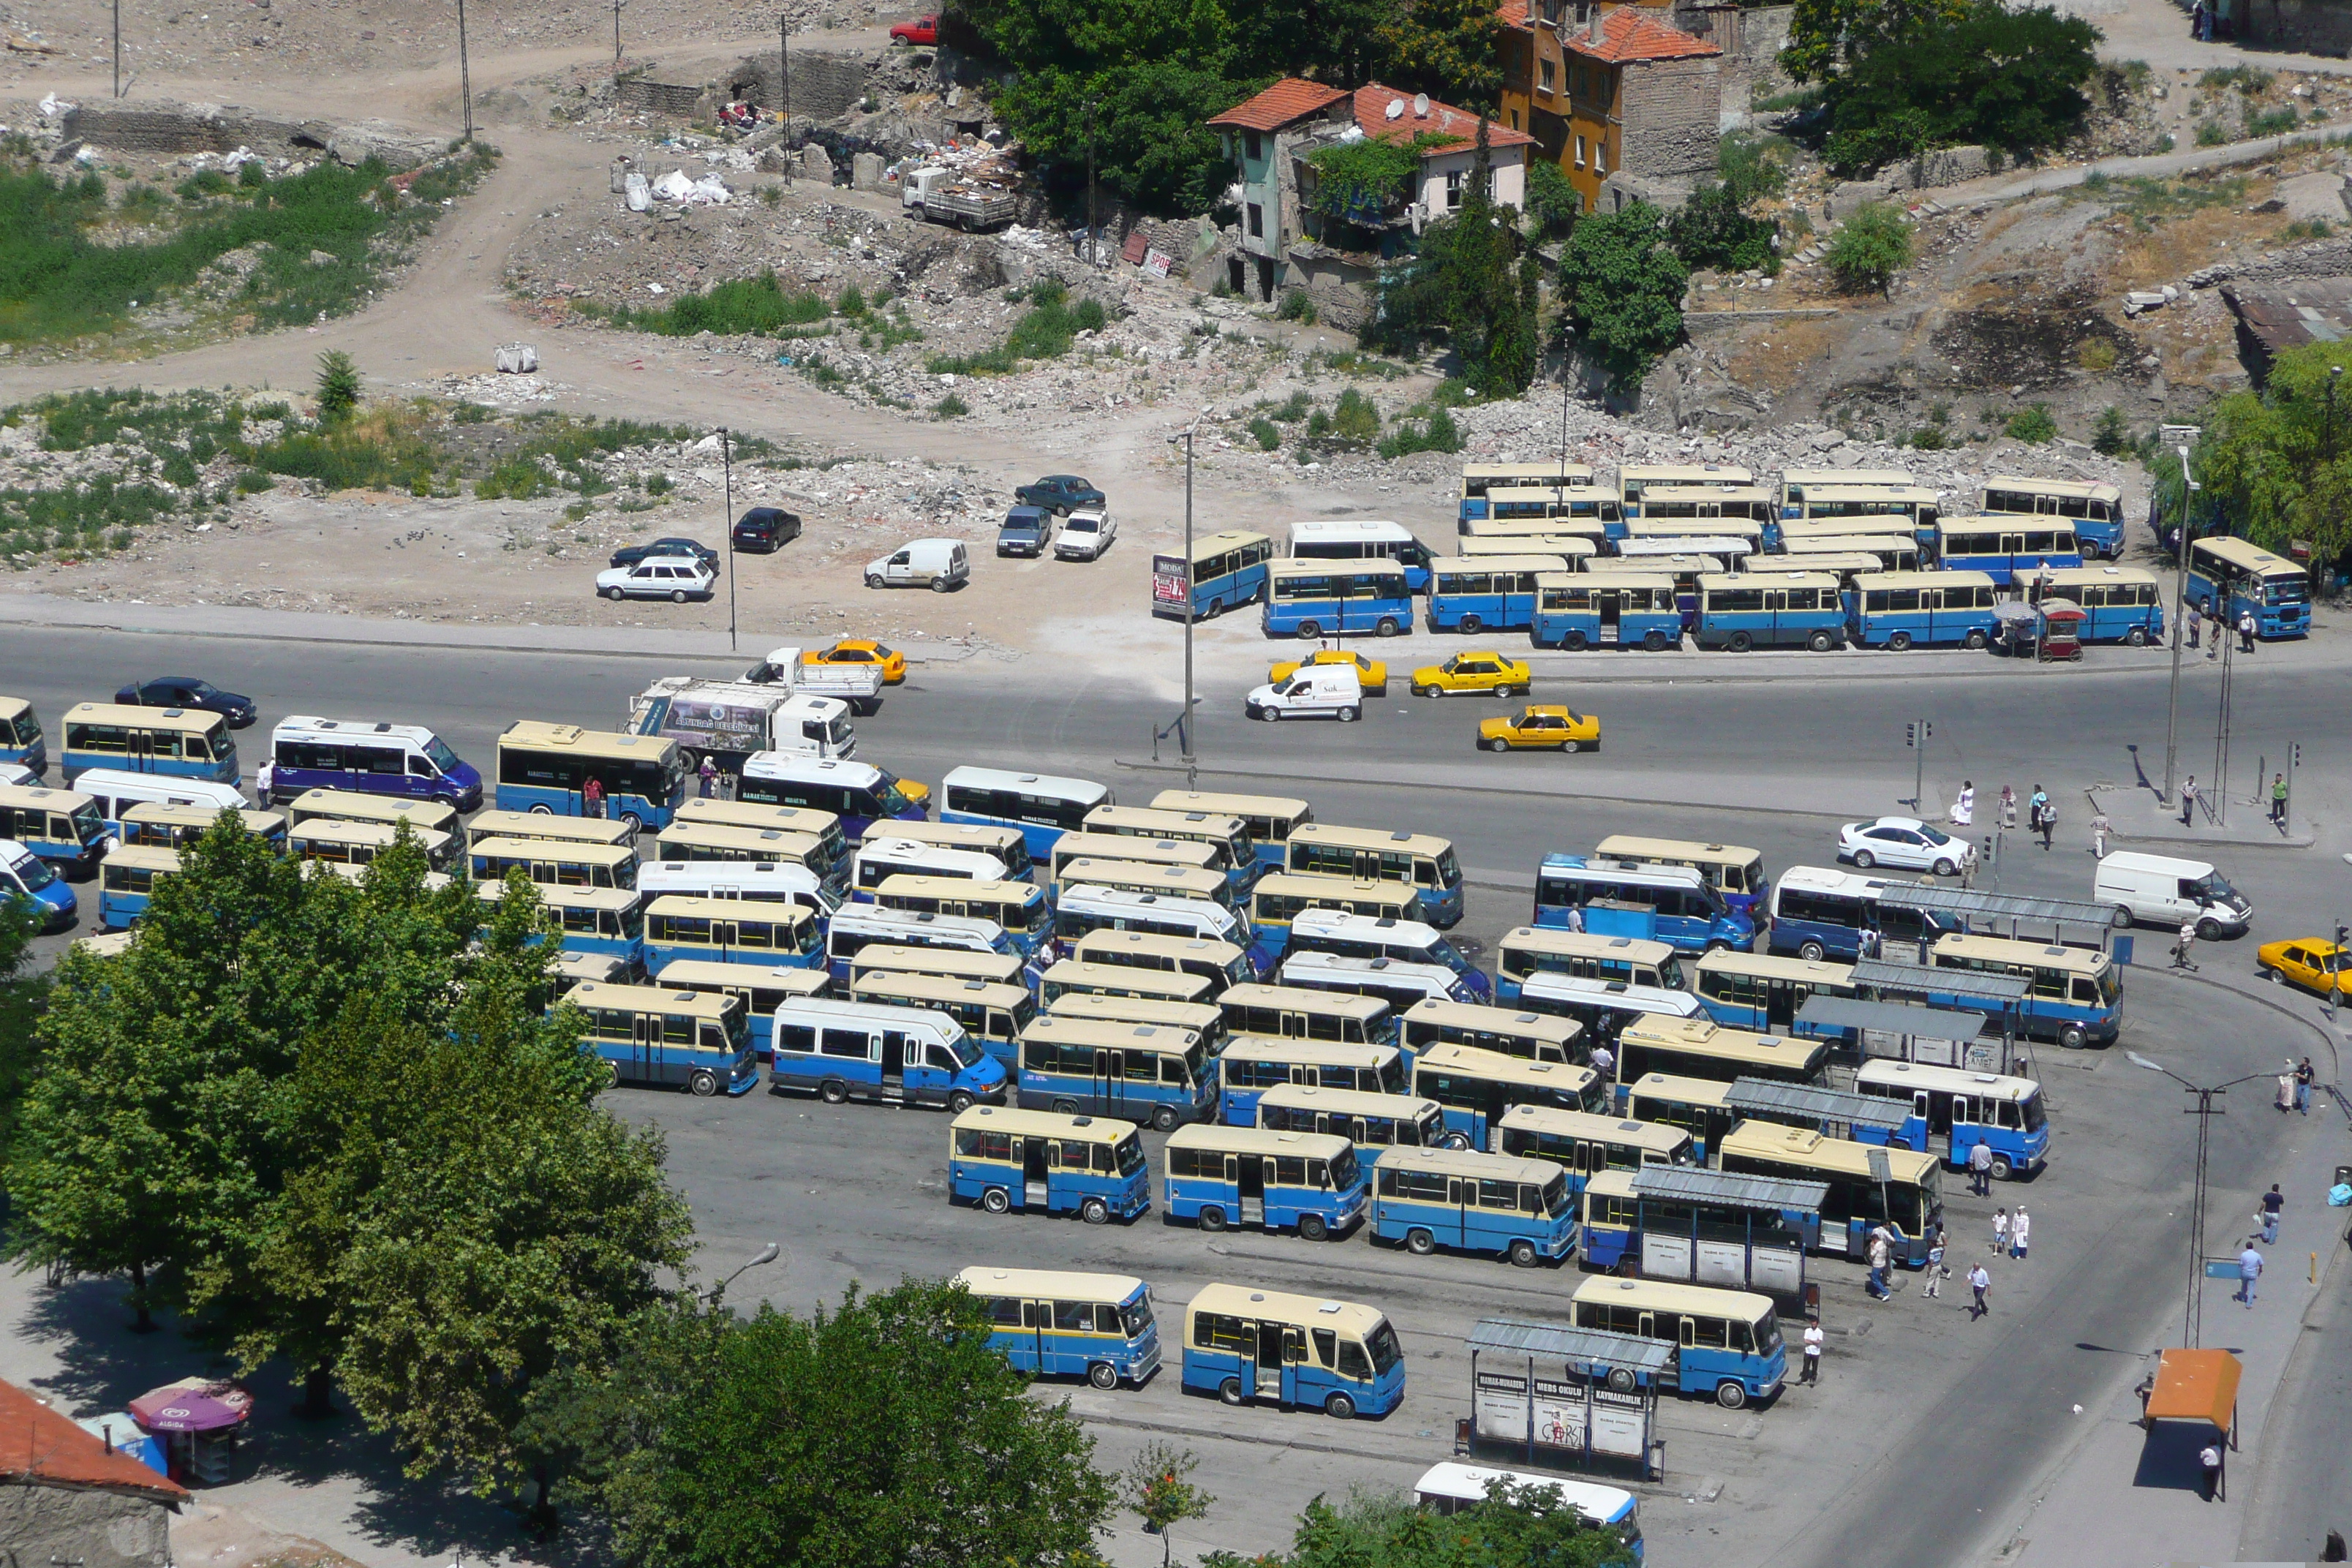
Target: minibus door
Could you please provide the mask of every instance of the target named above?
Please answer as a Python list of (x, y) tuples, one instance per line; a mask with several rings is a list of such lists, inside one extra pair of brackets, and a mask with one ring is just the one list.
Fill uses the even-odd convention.
[(1270, 1397), (1284, 1403), (1289, 1402), (1291, 1391), (1286, 1378), (1286, 1366), (1284, 1357), (1286, 1335), (1297, 1331), (1276, 1322), (1259, 1321), (1256, 1325), (1256, 1352), (1253, 1387), (1257, 1397)]
[(530, 879), (534, 884), (545, 886), (556, 884), (557, 879), (556, 867), (551, 861), (530, 861), (529, 871)]
[(905, 1098), (907, 1037), (903, 1031), (887, 1030), (880, 1035), (880, 1089), (884, 1098)]
[(630, 1071), (632, 1076), (643, 1081), (657, 1081), (659, 1047), (658, 1035), (660, 1022), (657, 1016), (640, 1013), (633, 1017), (633, 1057)]
[[(1965, 1161), (1970, 1148), (1983, 1137), (1982, 1125), (1992, 1114), (1990, 1104), (1986, 1105), (1980, 1117), (1978, 1104), (1972, 1097), (1964, 1095), (1948, 1096), (1948, 1110), (1940, 1130), (1930, 1123), (1930, 1135), (1938, 1131), (1946, 1134), (1944, 1152), (1950, 1162)], [(1934, 1147), (1931, 1135), (1930, 1147)]]
[(1227, 1181), (1235, 1184), (1241, 1220), (1244, 1225), (1263, 1226), (1265, 1223), (1265, 1162), (1264, 1157), (1226, 1155)]
[(1475, 1200), (1476, 1195), (1475, 1183), (1450, 1176), (1447, 1182), (1447, 1201), (1452, 1213), (1452, 1236), (1447, 1238), (1450, 1245), (1464, 1246), (1467, 1243), (1467, 1209)]
[(1050, 1140), (1034, 1135), (1017, 1141), (1024, 1169), (1024, 1199), (1025, 1207), (1045, 1208), (1049, 1201), (1049, 1179), (1047, 1155)]
[(1118, 1115), (1123, 1096), (1125, 1052), (1114, 1049), (1099, 1048), (1095, 1052), (1094, 1073), (1094, 1091), (1097, 1106), (1108, 1113)]
[(1593, 596), (1599, 614), (1599, 643), (1602, 646), (1612, 646), (1620, 641), (1622, 601), (1622, 595), (1612, 591), (1598, 591)]
[(1792, 1027), (1797, 1009), (1797, 999), (1794, 986), (1767, 984), (1767, 1028), (1775, 1032)]
[(1047, 1325), (1049, 1307), (1046, 1303), (1024, 1300), (1021, 1305), (1024, 1327), (1028, 1332), (1028, 1360), (1025, 1367), (1018, 1355), (1010, 1358), (1015, 1370), (1028, 1370), (1042, 1373), (1045, 1371), (1045, 1344), (1044, 1331)]

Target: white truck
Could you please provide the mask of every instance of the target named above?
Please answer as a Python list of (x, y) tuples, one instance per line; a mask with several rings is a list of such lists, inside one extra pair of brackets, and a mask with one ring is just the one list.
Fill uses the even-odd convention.
[(908, 171), (902, 177), (902, 207), (919, 217), (951, 225), (971, 232), (1004, 226), (1013, 221), (1018, 207), (1012, 195), (961, 183), (950, 169), (934, 165)]
[(856, 744), (848, 721), (849, 704), (835, 698), (745, 683), (704, 681), (683, 676), (660, 679), (630, 700), (627, 727), (632, 732), (677, 741), (688, 770), (698, 769), (706, 756), (730, 775), (738, 773), (748, 756), (764, 751), (827, 758), (852, 757)]
[(881, 669), (845, 665), (803, 663), (800, 647), (772, 648), (763, 660), (751, 668), (741, 679), (744, 684), (761, 687), (783, 686), (805, 695), (830, 697), (845, 702), (856, 715), (869, 716), (879, 710), (885, 683)]

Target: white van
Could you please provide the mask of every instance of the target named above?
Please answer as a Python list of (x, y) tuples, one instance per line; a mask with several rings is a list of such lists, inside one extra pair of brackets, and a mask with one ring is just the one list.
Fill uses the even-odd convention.
[(72, 789), (93, 798), (109, 830), (119, 838), (122, 810), (138, 804), (173, 804), (244, 810), (253, 805), (235, 785), (217, 782), (111, 769), (92, 769), (77, 775)]
[(1328, 717), (1350, 722), (1361, 716), (1362, 692), (1359, 673), (1350, 666), (1312, 665), (1303, 667), (1283, 681), (1262, 685), (1250, 691), (1245, 700), (1248, 717), (1271, 721), (1297, 717)]
[(891, 554), (869, 563), (864, 572), (868, 588), (893, 586), (927, 586), (942, 594), (967, 583), (970, 570), (964, 543), (957, 540), (935, 538), (915, 540)]
[(2251, 921), (2251, 903), (2207, 862), (2116, 850), (2099, 861), (2095, 879), (2094, 901), (2113, 907), (2115, 926), (2126, 928), (2137, 921), (2173, 929), (2194, 920), (2199, 938), (2210, 940), (2243, 934)]

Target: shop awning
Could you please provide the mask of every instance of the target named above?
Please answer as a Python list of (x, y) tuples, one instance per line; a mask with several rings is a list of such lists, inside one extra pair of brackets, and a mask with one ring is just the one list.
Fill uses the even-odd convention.
[(2209, 1423), (2227, 1436), (2233, 1426), (2242, 1367), (2238, 1358), (2227, 1351), (2173, 1348), (2162, 1350), (2155, 1384), (2147, 1403), (2146, 1415), (2149, 1420), (2185, 1420)]

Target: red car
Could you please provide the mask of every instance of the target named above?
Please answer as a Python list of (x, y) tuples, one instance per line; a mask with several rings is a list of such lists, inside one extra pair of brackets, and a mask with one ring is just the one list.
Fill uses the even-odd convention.
[(938, 16), (934, 14), (893, 26), (889, 30), (889, 36), (893, 42), (904, 42), (913, 45), (936, 45), (938, 41)]

